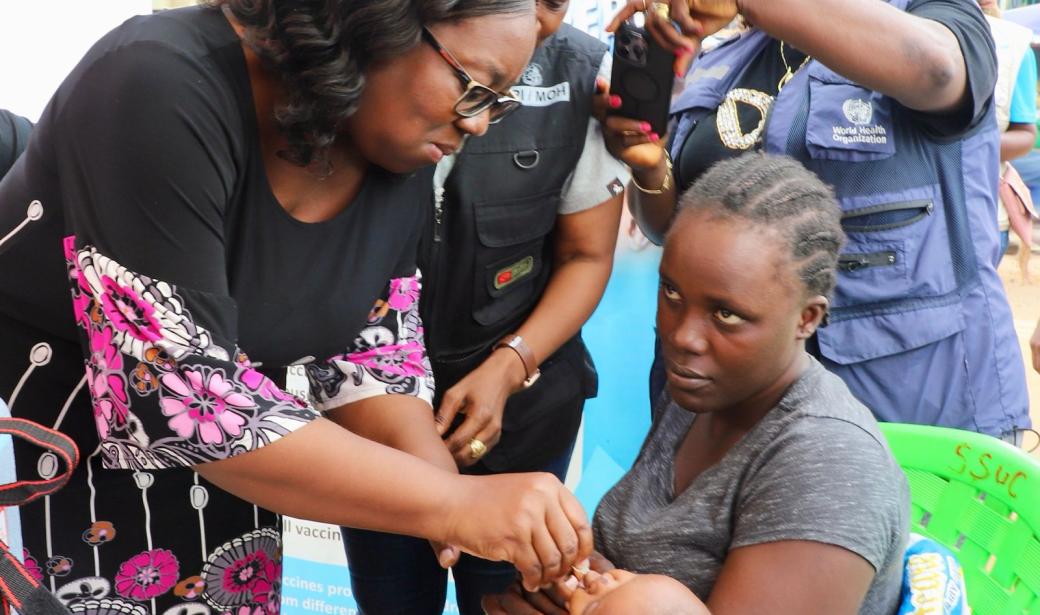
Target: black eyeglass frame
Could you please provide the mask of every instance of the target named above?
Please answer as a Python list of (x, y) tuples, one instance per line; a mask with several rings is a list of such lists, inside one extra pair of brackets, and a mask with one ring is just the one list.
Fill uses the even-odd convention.
[[(448, 64), (463, 85), (464, 91), (454, 104), (453, 111), (458, 115), (465, 118), (474, 117), (481, 114), (486, 110), (490, 110), (489, 123), (497, 123), (521, 106), (522, 102), (512, 90), (507, 93), (501, 93), (473, 79), (454, 56), (434, 36), (427, 28), (422, 27), (422, 39), (432, 47)], [(472, 108), (466, 108), (462, 106), (465, 100), (474, 90), (484, 94), (484, 100)]]

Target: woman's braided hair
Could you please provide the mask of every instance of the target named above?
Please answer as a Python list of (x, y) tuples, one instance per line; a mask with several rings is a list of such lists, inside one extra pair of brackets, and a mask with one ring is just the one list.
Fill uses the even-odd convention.
[(721, 218), (740, 218), (776, 231), (790, 249), (790, 253), (801, 280), (810, 294), (828, 296), (835, 287), (839, 252), (846, 239), (840, 223), (841, 212), (832, 190), (815, 175), (789, 157), (751, 153), (717, 163), (706, 172), (681, 196), (678, 215), (700, 211)]
[(421, 28), (434, 23), (460, 20), (488, 15), (534, 13), (534, 0), (209, 0), (210, 6), (225, 6), (246, 29), (246, 41), (270, 69), (279, 75), (288, 93), (288, 101), (275, 111), (277, 123), (290, 144), (278, 155), (302, 167), (317, 161), (328, 174), (327, 151), (335, 140), (341, 122), (355, 111), (365, 84), (365, 71), (372, 63), (405, 53), (420, 43)]

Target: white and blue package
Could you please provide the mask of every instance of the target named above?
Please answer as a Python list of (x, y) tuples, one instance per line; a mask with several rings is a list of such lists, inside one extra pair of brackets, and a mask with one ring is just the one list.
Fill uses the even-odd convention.
[(946, 547), (928, 538), (915, 534), (910, 534), (909, 547), (905, 550), (903, 583), (900, 605), (897, 615), (969, 615), (970, 611), (967, 605), (963, 571), (954, 554)]

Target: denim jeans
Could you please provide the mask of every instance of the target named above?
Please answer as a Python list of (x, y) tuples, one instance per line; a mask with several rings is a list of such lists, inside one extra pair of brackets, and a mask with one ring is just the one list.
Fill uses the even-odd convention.
[[(441, 615), (445, 604), (447, 584), (447, 570), (441, 568), (428, 540), (406, 536), (348, 528), (342, 528), (354, 596), (361, 615)], [(486, 594), (503, 592), (516, 577), (516, 569), (507, 562), (492, 562), (464, 554), (452, 569), (456, 587), (456, 597), (461, 615), (484, 615), (479, 601)], [(572, 455), (572, 448), (542, 469), (563, 480)]]

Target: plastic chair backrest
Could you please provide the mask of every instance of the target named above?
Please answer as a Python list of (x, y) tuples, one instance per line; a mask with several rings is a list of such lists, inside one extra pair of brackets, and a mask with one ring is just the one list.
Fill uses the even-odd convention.
[(1040, 615), (1040, 462), (1023, 451), (995, 438), (972, 432), (938, 427), (890, 423), (882, 423), (881, 428), (895, 457), (907, 476), (911, 492), (911, 531), (927, 536), (949, 547), (957, 554), (964, 571), (969, 604), (976, 615)]

